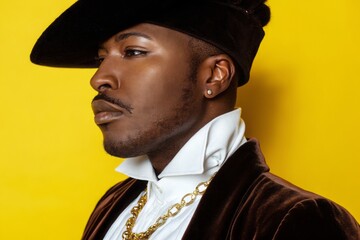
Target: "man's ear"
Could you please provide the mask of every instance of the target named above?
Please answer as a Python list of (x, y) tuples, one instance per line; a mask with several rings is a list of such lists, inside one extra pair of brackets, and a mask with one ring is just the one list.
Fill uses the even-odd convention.
[(224, 54), (220, 54), (213, 56), (209, 57), (201, 64), (200, 75), (201, 73), (204, 95), (207, 98), (213, 98), (228, 89), (235, 74), (235, 68), (234, 64), (232, 60), (228, 55)]

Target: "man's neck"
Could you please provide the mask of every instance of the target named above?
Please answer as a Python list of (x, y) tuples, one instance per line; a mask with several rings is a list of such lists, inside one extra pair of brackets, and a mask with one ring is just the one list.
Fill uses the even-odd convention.
[(184, 145), (188, 142), (190, 138), (198, 132), (198, 131), (215, 118), (225, 113), (234, 110), (232, 109), (222, 109), (222, 111), (217, 112), (215, 111), (207, 115), (191, 128), (185, 131), (183, 135), (170, 138), (161, 145), (157, 147), (154, 151), (147, 153), (147, 155), (152, 165), (157, 177), (172, 160)]
[(194, 134), (191, 134), (191, 135), (185, 138), (185, 137), (167, 141), (165, 142), (167, 143), (162, 146), (161, 146), (156, 150), (149, 153), (147, 155), (154, 169), (156, 176), (158, 176), (165, 168), (171, 161), (179, 151), (191, 137)]

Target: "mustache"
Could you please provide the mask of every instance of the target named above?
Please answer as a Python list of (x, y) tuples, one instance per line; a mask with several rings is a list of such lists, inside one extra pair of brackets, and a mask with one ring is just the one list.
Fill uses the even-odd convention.
[(92, 101), (99, 100), (104, 100), (111, 103), (116, 105), (124, 109), (131, 114), (133, 109), (131, 106), (132, 105), (127, 104), (120, 100), (115, 98), (110, 97), (104, 94), (98, 94), (98, 95), (94, 97)]

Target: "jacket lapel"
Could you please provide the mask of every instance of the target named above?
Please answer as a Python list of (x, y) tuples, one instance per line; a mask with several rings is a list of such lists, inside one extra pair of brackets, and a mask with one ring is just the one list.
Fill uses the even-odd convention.
[(255, 140), (250, 140), (243, 145), (228, 159), (215, 176), (201, 200), (197, 209), (182, 239), (224, 239), (231, 227), (231, 221), (234, 215), (238, 210), (239, 206), (241, 207), (247, 191), (250, 186), (261, 173), (269, 171), (269, 169), (265, 162), (257, 141)]
[(129, 178), (124, 181), (116, 185), (110, 189), (100, 200), (94, 211), (90, 217), (84, 232), (82, 239), (90, 240), (94, 240), (103, 239), (106, 234), (108, 230), (119, 215), (145, 188), (147, 183), (146, 181), (140, 181)]

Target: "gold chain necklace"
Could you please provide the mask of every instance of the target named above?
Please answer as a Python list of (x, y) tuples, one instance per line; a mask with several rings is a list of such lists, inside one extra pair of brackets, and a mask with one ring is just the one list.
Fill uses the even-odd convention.
[(145, 205), (147, 201), (147, 189), (138, 201), (136, 206), (133, 207), (131, 211), (132, 216), (128, 219), (125, 226), (126, 228), (122, 235), (123, 240), (147, 240), (160, 226), (164, 225), (167, 220), (172, 217), (178, 214), (181, 210), (183, 208), (190, 205), (195, 201), (196, 197), (204, 194), (208, 186), (216, 173), (207, 181), (199, 183), (196, 187), (194, 191), (183, 196), (180, 202), (175, 204), (168, 209), (166, 213), (158, 218), (147, 230), (143, 232), (137, 233), (132, 232), (132, 230), (139, 214)]

